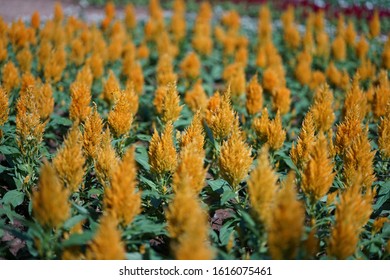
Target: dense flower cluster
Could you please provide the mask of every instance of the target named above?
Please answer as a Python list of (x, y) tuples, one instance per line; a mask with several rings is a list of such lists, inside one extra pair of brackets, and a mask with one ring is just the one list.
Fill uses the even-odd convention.
[(147, 20), (138, 19), (138, 7), (128, 4), (120, 14), (113, 2), (106, 3), (103, 20), (91, 23), (65, 13), (60, 4), (56, 4), (53, 17), (43, 20), (37, 11), (32, 14), (30, 22), (16, 21), (9, 24), (0, 18), (0, 235), (21, 232), (18, 236), (27, 238), (19, 253), (3, 248), (7, 257), (66, 259), (124, 259), (128, 257), (147, 259), (286, 259), (309, 258), (313, 259), (352, 258), (389, 259), (389, 220), (386, 206), (389, 202), (390, 116), (390, 40), (384, 29), (390, 25), (378, 11), (373, 12), (369, 20), (357, 23), (350, 17), (329, 18), (325, 10), (302, 10), (290, 5), (284, 10), (274, 12), (271, 5), (256, 6), (259, 16), (242, 18), (238, 10), (217, 10), (207, 1), (200, 3), (195, 16), (188, 16), (185, 0), (173, 0), (171, 13), (166, 13), (159, 0), (150, 0)]

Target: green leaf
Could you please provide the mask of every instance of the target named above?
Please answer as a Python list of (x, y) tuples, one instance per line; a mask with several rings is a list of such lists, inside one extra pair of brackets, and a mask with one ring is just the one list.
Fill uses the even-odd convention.
[(93, 195), (101, 195), (103, 194), (103, 190), (98, 188), (93, 188), (92, 190), (91, 188), (88, 192), (88, 196), (91, 197)]
[(229, 240), (231, 235), (234, 230), (234, 225), (232, 224), (236, 221), (234, 220), (229, 220), (231, 221), (227, 221), (221, 228), (219, 233), (219, 237), (221, 244), (222, 245), (224, 246), (228, 244)]
[(51, 122), (50, 122), (52, 126), (57, 125), (70, 126), (72, 125), (72, 121), (70, 119), (62, 117), (56, 116), (54, 118), (54, 115)]
[(140, 178), (140, 182), (144, 183), (145, 184), (154, 190), (158, 191), (156, 190), (158, 190), (158, 186), (152, 181), (141, 175)]
[(137, 146), (135, 152), (135, 159), (146, 171), (150, 171), (150, 167), (148, 161), (148, 154), (146, 148), (147, 147), (141, 146)]
[(2, 201), (4, 204), (9, 204), (13, 206), (14, 207), (18, 206), (23, 203), (24, 199), (24, 193), (17, 190), (11, 190), (6, 193), (3, 198)]
[(4, 172), (5, 171), (13, 170), (11, 168), (0, 165), (0, 174)]
[(16, 147), (2, 145), (1, 147), (0, 145), (0, 154), (7, 155), (19, 154), (20, 153), (19, 149), (15, 148)]
[(126, 259), (129, 260), (141, 260), (143, 259), (141, 254), (136, 252), (132, 253), (127, 253), (126, 255)]
[(222, 187), (223, 187), (223, 186), (226, 182), (226, 181), (222, 179), (219, 179), (215, 180), (208, 180), (207, 183), (211, 188), (214, 191), (216, 191)]
[(254, 228), (256, 225), (255, 221), (253, 220), (251, 215), (248, 213), (244, 211), (239, 211), (239, 213), (241, 216), (243, 220), (244, 221), (245, 221), (250, 228)]
[(166, 234), (166, 223), (161, 223), (151, 218), (144, 215), (138, 215), (134, 220), (132, 224), (125, 230), (124, 234), (136, 235), (148, 233), (154, 236), (159, 235)]
[(78, 233), (70, 235), (69, 239), (66, 240), (62, 242), (61, 246), (64, 247), (76, 246), (83, 245), (87, 244), (90, 240), (92, 240), (94, 236), (94, 232), (90, 231), (84, 231), (83, 233), (79, 234)]
[(236, 197), (236, 193), (229, 188), (226, 188), (223, 193), (221, 197), (221, 205), (223, 205), (228, 201), (231, 199), (232, 199)]
[(137, 134), (136, 136), (139, 140), (143, 141), (150, 142), (151, 138), (151, 137), (150, 135), (142, 134)]
[(77, 215), (72, 217), (65, 222), (63, 226), (66, 230), (70, 230), (71, 229), (78, 223), (86, 219), (86, 216), (84, 215)]
[(81, 215), (89, 215), (89, 213), (87, 209), (71, 201), (71, 203), (75, 208)]

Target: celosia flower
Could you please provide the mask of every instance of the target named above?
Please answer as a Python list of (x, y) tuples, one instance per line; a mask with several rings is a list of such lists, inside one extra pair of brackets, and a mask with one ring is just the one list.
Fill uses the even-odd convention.
[(172, 57), (173, 59), (178, 53), (178, 49), (176, 45), (172, 42), (169, 36), (168, 32), (164, 31), (157, 37), (157, 51), (159, 56), (168, 55)]
[(79, 66), (79, 65), (83, 64), (86, 52), (85, 47), (83, 44), (83, 43), (80, 38), (75, 38), (71, 43), (71, 49), (70, 60)]
[(29, 47), (25, 47), (17, 53), (16, 58), (18, 62), (19, 66), (19, 70), (20, 69), (22, 73), (30, 72), (33, 58)]
[(127, 4), (125, 8), (125, 18), (124, 20), (126, 24), (126, 27), (130, 29), (134, 29), (136, 27), (137, 23), (136, 14), (134, 8), (135, 7), (131, 4)]
[(17, 141), (19, 148), (23, 155), (27, 153), (31, 150), (37, 150), (38, 145), (40, 144), (43, 138), (43, 134), (45, 127), (45, 123), (42, 123), (32, 94), (27, 94), (25, 95), (21, 95), (17, 101), (16, 108), (17, 112), (16, 117), (16, 127)]
[(53, 164), (56, 171), (59, 177), (62, 181), (65, 187), (69, 189), (72, 192), (76, 192), (82, 183), (85, 170), (84, 169), (85, 159), (83, 155), (81, 133), (76, 125), (70, 131), (67, 136), (61, 149), (57, 153), (53, 160)]
[(102, 140), (103, 122), (99, 114), (96, 105), (92, 110), (91, 114), (87, 117), (84, 123), (83, 143), (83, 147), (86, 154), (89, 157), (96, 159), (97, 153)]
[(360, 60), (366, 59), (365, 58), (368, 52), (369, 48), (369, 44), (365, 38), (365, 37), (366, 36), (362, 35), (359, 40), (355, 47), (356, 49), (356, 53)]
[[(212, 250), (208, 242), (208, 230), (207, 216), (193, 192), (189, 188), (186, 187), (182, 188), (178, 188), (173, 200), (169, 205), (168, 211), (166, 215), (167, 223), (167, 229), (171, 238), (172, 238), (171, 246), (175, 259), (180, 260), (199, 260), (212, 259), (214, 255)], [(185, 185), (186, 181), (181, 182), (181, 184)]]
[(1, 35), (0, 38), (0, 62), (3, 62), (6, 58), (7, 60), (8, 55), (7, 44), (8, 44), (5, 40), (1, 38)]
[(248, 172), (253, 160), (251, 156), (251, 148), (246, 144), (241, 132), (236, 127), (229, 138), (222, 143), (219, 159), (219, 165), (221, 174), (224, 179), (230, 184), (234, 191), (238, 191), (238, 187), (240, 182), (247, 176)]
[(343, 112), (343, 116), (346, 117), (350, 115), (355, 115), (361, 120), (363, 120), (367, 111), (367, 99), (365, 94), (361, 88), (359, 86), (359, 80), (360, 78), (358, 74), (354, 77), (352, 85), (347, 92), (346, 97), (344, 103)]
[(286, 137), (286, 132), (287, 131), (283, 130), (282, 123), (280, 112), (278, 111), (274, 120), (269, 120), (268, 112), (266, 108), (264, 108), (261, 117), (254, 120), (253, 125), (256, 134), (260, 141), (260, 142), (267, 143), (271, 150), (276, 150), (280, 149), (283, 145), (284, 141)]
[(45, 162), (40, 171), (38, 186), (37, 190), (33, 191), (32, 198), (32, 209), (33, 215), (41, 225), (50, 228), (59, 228), (70, 216), (70, 206), (68, 199), (69, 194), (67, 189), (64, 188), (53, 167), (49, 163)]
[(276, 173), (272, 167), (269, 158), (268, 151), (268, 147), (263, 147), (260, 152), (258, 158), (258, 164), (256, 168), (251, 172), (250, 177), (248, 181), (248, 188), (249, 196), (252, 208), (258, 216), (258, 218), (264, 225), (267, 229), (269, 227), (272, 215), (272, 209), (274, 201), (275, 196), (278, 188), (277, 183), (278, 177)]
[(93, 76), (92, 71), (89, 65), (87, 64), (86, 64), (77, 72), (76, 81), (74, 82), (79, 83), (83, 83), (89, 87), (90, 88), (92, 88), (93, 80)]
[(40, 25), (40, 15), (38, 11), (34, 11), (34, 12), (31, 17), (31, 25), (34, 29), (38, 29)]
[(18, 20), (13, 22), (7, 33), (8, 33), (8, 37), (12, 45), (15, 49), (17, 49), (25, 47), (28, 43), (29, 36), (28, 31), (24, 23), (21, 19)]
[(358, 67), (356, 72), (357, 72), (363, 81), (367, 80), (376, 75), (376, 69), (375, 65), (370, 59), (366, 58), (362, 60), (359, 67)]
[(362, 187), (366, 188), (370, 188), (375, 180), (373, 162), (375, 154), (375, 151), (371, 151), (371, 146), (368, 137), (367, 132), (364, 132), (354, 139), (352, 143), (345, 152), (343, 160), (344, 162), (344, 176), (347, 184), (356, 178), (357, 176), (361, 176), (361, 181)]
[(267, 56), (265, 48), (261, 46), (259, 46), (257, 51), (256, 62), (256, 66), (261, 67), (259, 68), (264, 68), (267, 64)]
[(193, 52), (191, 52), (183, 59), (180, 65), (180, 68), (184, 77), (188, 79), (195, 79), (200, 75), (201, 63), (199, 57)]
[(297, 27), (294, 23), (290, 23), (292, 24), (284, 25), (283, 31), (283, 35), (284, 41), (289, 48), (293, 49), (297, 49), (299, 46), (301, 42), (301, 40), (299, 32)]
[(86, 253), (86, 259), (95, 260), (122, 260), (126, 259), (125, 252), (126, 254), (124, 245), (121, 240), (121, 233), (117, 227), (117, 223), (116, 219), (108, 215), (104, 215), (100, 220), (98, 229), (93, 239), (87, 248)]
[(257, 136), (261, 142), (267, 142), (268, 136), (268, 127), (270, 122), (269, 118), (269, 114), (267, 108), (265, 108), (262, 110), (261, 117), (255, 119), (253, 123), (253, 129), (254, 129)]
[(314, 71), (313, 71), (311, 76), (311, 80), (309, 84), (309, 88), (312, 90), (316, 89), (323, 84), (326, 83), (326, 78), (323, 72), (318, 70)]
[(339, 36), (343, 36), (344, 38), (345, 32), (345, 25), (344, 18), (342, 13), (341, 12), (338, 16), (337, 24), (336, 35)]
[(373, 103), (373, 112), (375, 116), (376, 117), (380, 117), (385, 115), (386, 113), (386, 109), (388, 105), (390, 102), (390, 85), (387, 72), (382, 70), (379, 75), (379, 84), (375, 89), (375, 91)]
[(238, 12), (234, 10), (231, 10), (222, 15), (221, 21), (223, 25), (225, 25), (228, 29), (236, 31), (238, 31), (240, 27), (240, 16)]
[(259, 10), (258, 21), (258, 26), (259, 40), (262, 42), (266, 42), (270, 40), (272, 36), (272, 18), (270, 10), (267, 5), (262, 5)]
[(324, 84), (317, 90), (314, 99), (313, 104), (310, 110), (312, 114), (313, 120), (317, 131), (321, 131), (325, 133), (327, 131), (331, 128), (335, 120), (335, 115), (332, 107), (333, 105), (333, 94), (328, 85)]
[(350, 80), (351, 80), (349, 75), (347, 71), (344, 69), (341, 76), (340, 81), (339, 87), (345, 91), (350, 87)]
[(71, 85), (71, 103), (69, 109), (69, 115), (71, 120), (78, 122), (84, 122), (86, 118), (87, 118), (91, 111), (90, 105), (91, 99), (91, 90), (87, 85), (83, 83), (78, 83), (76, 82)]
[(238, 96), (242, 95), (245, 91), (245, 82), (246, 84), (244, 66), (237, 62), (232, 64), (231, 64), (226, 67), (223, 73), (223, 78), (229, 85), (230, 90), (230, 94), (233, 96)]
[(340, 36), (337, 36), (334, 40), (332, 44), (332, 52), (333, 56), (336, 61), (344, 61), (346, 58), (346, 46), (344, 38)]
[(173, 140), (173, 126), (172, 122), (166, 123), (164, 131), (161, 136), (155, 130), (150, 142), (149, 149), (149, 159), (151, 168), (153, 172), (157, 174), (162, 175), (166, 173), (172, 173), (176, 169), (177, 163), (177, 155), (175, 146)]
[(372, 205), (371, 207), (373, 196), (370, 189), (368, 189), (366, 194), (362, 194), (359, 179), (357, 178), (353, 184), (341, 195), (340, 200), (336, 207), (336, 221), (334, 226), (332, 229), (327, 251), (330, 256), (334, 256), (338, 259), (345, 259), (354, 254), (359, 240), (359, 236), (364, 226), (368, 221), (372, 211)]
[(378, 217), (374, 222), (372, 227), (372, 231), (374, 234), (379, 233), (382, 229), (385, 223), (386, 223), (390, 222), (388, 217)]
[(263, 104), (263, 90), (257, 79), (257, 75), (254, 75), (250, 81), (247, 87), (246, 92), (246, 108), (249, 115), (255, 115), (255, 114), (260, 112), (262, 108)]
[(334, 64), (334, 63), (332, 60), (328, 65), (327, 69), (326, 70), (326, 75), (330, 82), (335, 85), (338, 86), (340, 85), (341, 79), (342, 74), (341, 73)]
[(8, 96), (4, 89), (1, 86), (0, 88), (0, 127), (4, 125), (7, 121), (8, 119), (9, 109), (9, 105)]
[(156, 108), (157, 111), (161, 117), (161, 118), (164, 123), (176, 121), (180, 116), (181, 111), (183, 106), (180, 103), (180, 98), (179, 94), (177, 90), (176, 83), (170, 83), (165, 87), (161, 87), (160, 90), (159, 95), (156, 95), (157, 100), (155, 100)]
[(202, 80), (200, 79), (194, 84), (192, 89), (187, 91), (184, 98), (184, 101), (191, 110), (193, 112), (195, 112), (199, 110), (203, 111), (206, 109), (208, 101), (208, 97), (202, 85)]
[(109, 129), (106, 129), (102, 135), (102, 140), (99, 149), (97, 153), (95, 164), (95, 168), (97, 177), (103, 186), (105, 187), (109, 186), (112, 179), (113, 175), (117, 168), (119, 163), (114, 149), (111, 144), (111, 137)]
[(165, 86), (169, 84), (170, 83), (175, 83), (177, 80), (177, 76), (174, 72), (172, 62), (172, 58), (170, 55), (166, 54), (160, 56), (158, 62), (156, 69), (157, 75), (157, 82), (159, 86)]
[(127, 86), (133, 85), (132, 86), (134, 87), (134, 91), (136, 92), (138, 96), (142, 95), (143, 91), (144, 83), (144, 77), (142, 67), (139, 63), (134, 63), (130, 69), (130, 71), (127, 82)]
[(17, 70), (16, 66), (10, 61), (3, 66), (1, 83), (4, 90), (9, 94), (11, 91), (19, 86), (20, 81), (18, 69)]
[(122, 160), (113, 174), (110, 187), (105, 189), (104, 200), (103, 198), (104, 209), (110, 216), (114, 217), (117, 221), (125, 226), (131, 223), (135, 216), (140, 213), (141, 203), (141, 197), (139, 192), (136, 192), (136, 174), (137, 176), (136, 164), (134, 158), (134, 146), (127, 150)]
[(317, 43), (315, 52), (318, 56), (327, 58), (329, 55), (329, 35), (324, 31), (323, 31), (316, 34), (316, 43)]
[(369, 29), (371, 37), (373, 38), (377, 37), (380, 33), (381, 26), (380, 21), (378, 9), (377, 11), (376, 9), (372, 17), (369, 22)]
[(104, 100), (110, 104), (114, 103), (115, 99), (116, 99), (117, 95), (120, 91), (120, 87), (119, 82), (116, 77), (113, 71), (111, 70), (110, 69), (108, 78), (105, 82), (103, 87), (103, 91), (101, 96)]
[(50, 116), (54, 109), (54, 99), (52, 90), (51, 85), (47, 83), (43, 85), (37, 85), (33, 88), (32, 93), (34, 96), (38, 113), (42, 121), (46, 121)]
[(285, 87), (279, 87), (274, 90), (272, 94), (272, 101), (273, 109), (274, 111), (278, 111), (283, 115), (289, 112), (291, 103), (291, 96), (290, 98), (291, 93), (289, 89)]
[(211, 20), (212, 16), (212, 12), (213, 10), (211, 4), (207, 1), (205, 1), (201, 3), (199, 7), (198, 18), (205, 21), (210, 20)]
[(302, 183), (301, 187), (304, 192), (310, 199), (312, 203), (314, 203), (327, 194), (329, 190), (332, 185), (335, 174), (333, 171), (333, 163), (328, 151), (328, 147), (327, 140), (322, 132), (319, 136), (317, 141), (315, 142), (308, 162), (304, 169), (302, 176)]
[(182, 12), (174, 12), (171, 19), (171, 23), (170, 28), (172, 36), (173, 35), (175, 43), (181, 42), (184, 38), (186, 34), (186, 25), (185, 12), (181, 13)]
[(302, 126), (298, 140), (296, 145), (293, 143), (290, 153), (291, 158), (295, 165), (302, 169), (305, 167), (310, 158), (313, 148), (315, 145), (315, 128), (313, 120), (313, 116), (312, 112), (308, 112), (305, 117), (302, 123)]
[(380, 124), (378, 128), (378, 144), (381, 155), (385, 158), (388, 159), (390, 158), (390, 105), (387, 105), (387, 110), (385, 115), (381, 120)]
[(52, 45), (50, 41), (46, 39), (41, 39), (41, 40), (38, 51), (37, 50), (38, 64), (38, 70), (42, 69), (47, 63), (48, 59), (49, 60), (52, 49)]
[(290, 172), (287, 177), (282, 187), (277, 194), (271, 212), (271, 220), (268, 229), (268, 239), (269, 253), (273, 259), (294, 259), (296, 258), (303, 231), (303, 226), (305, 214), (304, 213), (304, 209), (301, 203), (297, 200), (294, 179), (295, 181), (295, 174)]
[(246, 67), (248, 62), (248, 51), (247, 47), (239, 47), (235, 55), (235, 60), (234, 58), (235, 63), (238, 63)]
[(199, 143), (195, 142), (198, 140), (193, 139), (193, 141), (183, 146), (179, 156), (179, 160), (177, 168), (173, 177), (173, 190), (177, 193), (182, 191), (181, 188), (188, 188), (192, 190), (196, 194), (200, 193), (204, 186), (206, 175), (207, 170), (204, 166), (205, 151), (200, 147)]
[(314, 24), (315, 30), (316, 32), (320, 32), (320, 31), (324, 30), (325, 25), (324, 10), (320, 9), (318, 9), (315, 14), (314, 20)]
[(236, 115), (230, 104), (230, 89), (221, 97), (218, 92), (213, 95), (209, 100), (207, 107), (206, 114), (205, 118), (208, 125), (213, 133), (214, 139), (221, 140), (228, 137), (231, 133), (234, 127), (236, 120)]
[(280, 85), (280, 81), (278, 76), (274, 69), (270, 68), (268, 68), (264, 71), (263, 76), (263, 78), (262, 85), (264, 89), (270, 92), (271, 92)]
[(122, 35), (117, 35), (112, 38), (111, 39), (110, 43), (108, 46), (107, 53), (107, 57), (108, 61), (113, 63), (118, 60), (119, 60), (123, 51), (123, 38), (120, 36)]
[(351, 20), (349, 20), (348, 25), (345, 31), (345, 42), (350, 46), (354, 46), (356, 37), (357, 36), (356, 33), (353, 21)]
[(56, 49), (51, 54), (43, 67), (44, 69), (44, 76), (47, 82), (52, 82), (56, 83), (60, 81), (64, 70), (66, 66), (66, 53), (64, 47), (65, 46), (63, 46)]
[(351, 114), (350, 116), (345, 117), (342, 123), (337, 126), (337, 129), (335, 141), (335, 145), (339, 154), (342, 154), (346, 152), (346, 151), (351, 145), (354, 140), (355, 139), (360, 136), (360, 135), (363, 131), (361, 120), (356, 113), (355, 114)]
[(386, 69), (390, 69), (390, 39), (388, 39), (388, 40), (384, 48), (383, 47), (382, 58), (382, 64)]
[(37, 83), (37, 82), (33, 74), (29, 73), (25, 73), (22, 75), (20, 91), (19, 92), (19, 96), (32, 93), (33, 90)]
[[(222, 38), (223, 50), (223, 54), (225, 58), (227, 58), (233, 55), (235, 51), (236, 47), (236, 37), (232, 35), (234, 34), (228, 34), (230, 35), (226, 35)], [(230, 36), (231, 35), (233, 36)]]
[(103, 60), (98, 53), (93, 53), (89, 58), (87, 61), (88, 66), (89, 65), (94, 79), (98, 79), (99, 78), (103, 75), (104, 71), (104, 64)]
[(205, 143), (204, 134), (202, 120), (202, 116), (200, 111), (198, 111), (194, 116), (192, 121), (190, 125), (186, 128), (180, 140), (181, 148), (183, 149), (188, 146), (190, 146), (192, 150), (196, 151), (201, 152), (203, 151), (204, 141)]
[(141, 59), (145, 59), (149, 58), (149, 49), (146, 44), (146, 42), (143, 42), (138, 46), (137, 51), (137, 58), (143, 60)]
[(130, 78), (130, 71), (134, 64), (135, 64), (136, 54), (136, 48), (133, 42), (129, 42), (124, 46), (123, 53), (122, 72), (122, 76), (126, 76), (124, 77)]
[(60, 23), (63, 19), (64, 15), (61, 3), (57, 2), (56, 2), (54, 6), (54, 20), (55, 22)]
[(201, 54), (205, 55), (209, 55), (212, 53), (213, 47), (213, 42), (211, 37), (199, 34), (195, 34), (192, 38), (192, 45), (195, 50)]
[(282, 13), (281, 18), (283, 26), (284, 27), (285, 27), (293, 23), (295, 18), (295, 10), (293, 6), (292, 5), (288, 5), (287, 9)]
[(138, 110), (138, 96), (135, 92), (133, 88), (128, 88), (128, 89), (121, 91), (115, 103), (113, 108), (110, 112), (108, 116), (108, 122), (115, 136), (119, 137), (129, 132), (135, 115)]
[(312, 75), (310, 62), (305, 60), (300, 60), (297, 64), (294, 71), (295, 75), (295, 76), (301, 85), (309, 85)]

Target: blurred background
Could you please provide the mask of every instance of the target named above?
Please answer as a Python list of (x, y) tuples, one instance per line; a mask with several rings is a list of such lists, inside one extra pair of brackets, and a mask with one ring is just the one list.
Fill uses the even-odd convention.
[[(229, 1), (223, 0), (216, 1), (211, 1), (214, 5), (218, 5), (225, 9), (234, 8), (239, 10), (245, 14), (254, 16), (258, 14), (258, 9), (250, 9), (251, 6), (269, 2), (277, 9), (283, 9), (290, 5), (307, 9), (314, 9), (312, 10), (324, 9), (328, 17), (336, 16), (341, 13), (352, 16), (369, 18), (375, 9), (379, 10), (380, 16), (386, 18), (390, 17), (390, 0), (372, 0), (368, 1), (360, 0), (277, 0), (270, 1), (260, 0), (233, 0)], [(0, 0), (0, 15), (5, 20), (9, 22), (19, 18), (26, 19), (36, 10), (39, 11), (42, 17), (51, 17), (55, 2), (60, 2), (67, 14), (81, 14), (90, 13), (98, 15), (103, 12), (104, 6), (108, 0)], [(146, 8), (148, 4), (149, 0), (113, 0), (119, 9), (126, 4), (131, 3), (136, 6)], [(196, 0), (187, 1), (187, 7), (190, 12), (196, 9), (197, 3), (202, 1)], [(171, 0), (161, 0), (161, 5), (165, 8), (170, 8)], [(140, 8), (138, 13), (143, 13), (144, 9)]]

